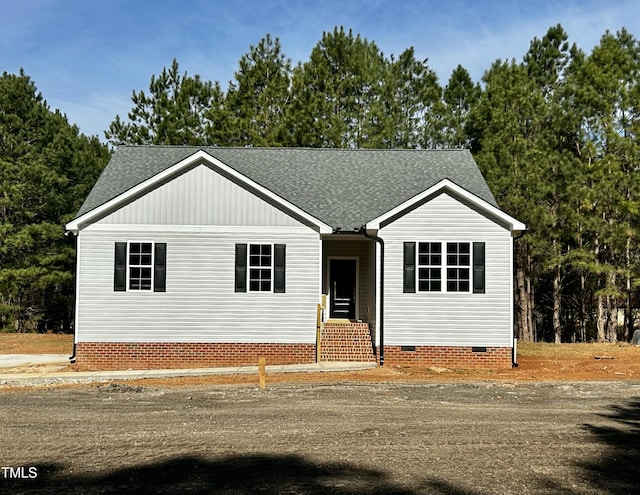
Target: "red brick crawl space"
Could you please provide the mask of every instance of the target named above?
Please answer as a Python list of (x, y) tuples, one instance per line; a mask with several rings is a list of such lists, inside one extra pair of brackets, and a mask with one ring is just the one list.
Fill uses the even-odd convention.
[(76, 349), (76, 364), (85, 367), (103, 369), (195, 368), (256, 365), (259, 357), (265, 357), (267, 365), (311, 363), (315, 362), (316, 354), (316, 344), (225, 343), (175, 343), (171, 342), (155, 343), (138, 342), (132, 343), (90, 342), (92, 343), (78, 343)]
[[(128, 343), (92, 342), (76, 344), (76, 362), (79, 366), (96, 369), (130, 369), (193, 368), (256, 365), (260, 357), (265, 357), (267, 365), (315, 363), (316, 359), (316, 344), (222, 343)], [(509, 369), (512, 364), (512, 348), (503, 347), (408, 346), (387, 346), (385, 348), (385, 366), (433, 366), (456, 369)], [(369, 332), (362, 327), (354, 327), (350, 323), (325, 326), (322, 340), (320, 361), (376, 362), (379, 358), (380, 348), (373, 349)]]

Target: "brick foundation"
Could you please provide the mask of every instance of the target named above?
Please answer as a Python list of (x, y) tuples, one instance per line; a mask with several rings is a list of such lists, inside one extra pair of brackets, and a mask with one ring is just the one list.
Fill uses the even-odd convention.
[(367, 323), (360, 322), (338, 321), (330, 321), (323, 324), (321, 339), (321, 352), (320, 361), (357, 362), (376, 362), (369, 327)]
[(484, 347), (480, 348), (451, 346), (415, 346), (415, 350), (405, 347), (385, 345), (384, 350), (384, 365), (408, 365), (431, 366), (460, 369), (503, 369), (512, 367), (512, 347)]
[(316, 361), (316, 344), (276, 344), (242, 343), (128, 343), (91, 342), (89, 343), (78, 343), (76, 347), (76, 362), (79, 366), (95, 369), (130, 369), (191, 368), (257, 365), (259, 357), (266, 357), (266, 365), (312, 363)]
[[(76, 364), (91, 369), (130, 369), (190, 368), (256, 365), (259, 357), (265, 357), (267, 365), (313, 363), (316, 359), (316, 344), (206, 343), (78, 343), (76, 347)], [(385, 346), (385, 366), (399, 365), (430, 366), (459, 369), (503, 369), (512, 367), (512, 349), (497, 347), (482, 348), (443, 346), (416, 346), (414, 350), (402, 350), (401, 346)], [(321, 361), (350, 361), (375, 362), (379, 353), (379, 348), (374, 355), (367, 323), (337, 323), (324, 325), (321, 352)]]

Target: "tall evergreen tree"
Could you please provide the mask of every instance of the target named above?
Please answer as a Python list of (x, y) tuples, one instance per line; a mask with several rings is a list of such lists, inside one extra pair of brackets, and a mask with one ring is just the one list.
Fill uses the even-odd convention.
[(69, 125), (67, 118), (58, 111), (51, 111), (29, 77), (22, 71), (16, 75), (5, 73), (0, 78), (0, 215), (0, 327), (24, 331), (39, 329), (68, 329), (71, 324), (73, 289), (74, 250), (64, 235), (63, 224), (73, 216), (86, 196), (109, 157), (108, 149), (94, 137), (88, 138), (79, 134), (77, 127)]
[(342, 27), (323, 33), (322, 39), (313, 49), (308, 62), (298, 65), (294, 70), (292, 88), (292, 101), (287, 120), (291, 133), (290, 144), (302, 146), (359, 148), (372, 144), (382, 115), (380, 100), (385, 63), (383, 55), (374, 43), (353, 34), (350, 29), (347, 33)]
[(576, 84), (579, 88), (575, 98), (576, 108), (582, 119), (582, 145), (580, 155), (585, 171), (587, 187), (581, 191), (586, 205), (585, 235), (587, 239), (584, 249), (591, 252), (590, 262), (584, 265), (595, 282), (597, 340), (617, 341), (618, 307), (628, 305), (627, 320), (631, 322), (631, 308), (632, 280), (637, 277), (638, 224), (640, 185), (637, 166), (640, 155), (637, 131), (640, 106), (638, 80), (640, 72), (640, 52), (638, 41), (624, 29), (615, 35), (607, 32), (575, 74)]
[[(534, 39), (522, 64), (495, 64), (485, 76), (486, 88), (473, 114), (474, 143), (478, 151), (478, 162), (485, 171), (489, 183), (504, 201), (504, 208), (527, 223), (530, 230), (517, 244), (517, 327), (519, 338), (530, 339), (536, 336), (534, 316), (538, 305), (538, 312), (548, 316), (542, 319), (543, 327), (551, 330), (548, 335), (556, 342), (561, 342), (566, 333), (563, 318), (563, 282), (567, 269), (567, 255), (574, 246), (571, 208), (575, 205), (575, 188), (570, 187), (580, 170), (578, 158), (580, 121), (571, 110), (573, 88), (568, 87), (566, 77), (574, 56), (580, 58), (576, 47), (569, 47), (566, 34), (560, 25), (551, 28), (542, 39)], [(536, 297), (537, 288), (550, 297)]]
[(229, 112), (229, 141), (233, 144), (244, 146), (276, 146), (281, 144), (285, 138), (284, 121), (285, 110), (289, 100), (289, 91), (291, 72), (291, 62), (284, 55), (278, 38), (272, 39), (268, 33), (256, 46), (251, 46), (249, 52), (241, 57), (238, 70), (235, 75), (235, 82), (231, 83), (226, 97), (226, 107)]
[(386, 63), (380, 103), (381, 117), (378, 122), (377, 130), (372, 137), (371, 145), (380, 148), (415, 148), (420, 147), (423, 141), (424, 124), (427, 112), (431, 111), (440, 99), (441, 90), (435, 72), (429, 68), (426, 61), (416, 61), (414, 47), (403, 51), (397, 59), (391, 55), (391, 60)]
[(174, 59), (170, 68), (164, 68), (159, 76), (152, 75), (150, 82), (148, 95), (143, 91), (133, 92), (132, 99), (134, 106), (128, 115), (129, 121), (125, 123), (118, 114), (105, 133), (106, 138), (114, 145), (129, 144), (217, 145), (224, 141), (225, 115), (221, 110), (225, 98), (219, 83), (205, 82), (197, 75), (193, 77), (180, 73), (178, 62)]
[(518, 242), (516, 254), (517, 278), (516, 304), (517, 310), (516, 326), (518, 338), (531, 341), (537, 336), (534, 329), (536, 266), (535, 229), (531, 224), (534, 217), (541, 215), (534, 211), (541, 202), (541, 198), (537, 197), (537, 185), (541, 179), (539, 171), (530, 165), (535, 164), (530, 122), (534, 121), (540, 104), (530, 97), (535, 94), (534, 86), (522, 65), (515, 62), (497, 60), (484, 75), (485, 88), (469, 119), (469, 127), (475, 157), (501, 208), (527, 224), (530, 232)]
[(475, 105), (480, 97), (481, 91), (480, 85), (476, 83), (474, 84), (467, 70), (459, 64), (454, 70), (443, 91), (444, 111), (444, 126), (442, 140), (444, 146), (451, 148), (467, 147), (471, 144), (468, 135), (467, 120), (472, 109)]

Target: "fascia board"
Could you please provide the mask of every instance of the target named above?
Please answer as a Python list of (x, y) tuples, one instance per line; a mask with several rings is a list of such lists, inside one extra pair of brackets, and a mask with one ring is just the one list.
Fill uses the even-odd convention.
[(198, 162), (206, 162), (238, 180), (249, 188), (259, 192), (284, 208), (289, 210), (312, 224), (317, 226), (321, 234), (330, 233), (334, 230), (328, 225), (314, 217), (298, 207), (225, 164), (203, 150), (200, 150), (181, 161), (148, 179), (70, 222), (66, 226), (66, 230), (75, 233), (79, 231), (83, 225), (92, 223), (96, 218), (100, 218), (107, 212), (115, 210), (122, 205), (127, 204), (130, 200), (147, 191), (153, 190), (157, 185), (162, 184), (171, 176), (179, 174), (181, 170), (188, 168)]
[(418, 203), (432, 195), (449, 190), (467, 200), (481, 211), (485, 211), (488, 215), (499, 219), (510, 227), (511, 232), (526, 230), (526, 225), (507, 214), (501, 210), (456, 184), (448, 179), (444, 179), (426, 190), (367, 223), (365, 228), (376, 230), (380, 229), (381, 224), (387, 220), (396, 216), (401, 216), (403, 212), (408, 210)]

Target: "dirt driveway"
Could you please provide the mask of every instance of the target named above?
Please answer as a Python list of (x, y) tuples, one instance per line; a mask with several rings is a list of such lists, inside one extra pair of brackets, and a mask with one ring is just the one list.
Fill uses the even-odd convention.
[(635, 494), (640, 484), (640, 381), (578, 383), (389, 383), (373, 384), (325, 383), (275, 384), (262, 391), (253, 386), (144, 387), (121, 384), (103, 384), (77, 388), (7, 392), (0, 394), (0, 493), (68, 493), (327, 494)]

